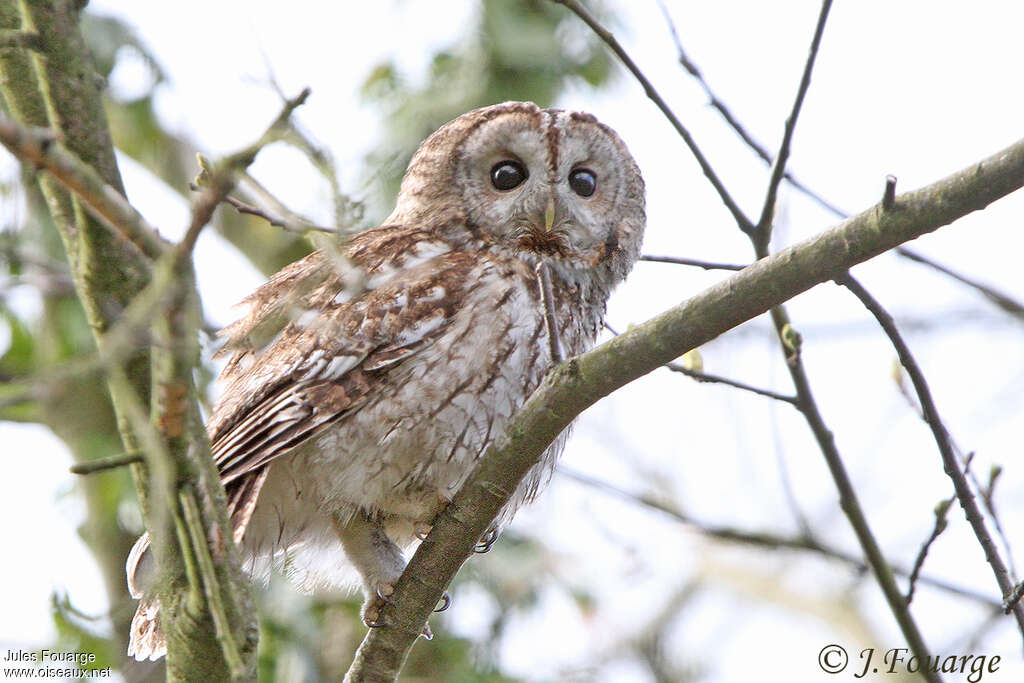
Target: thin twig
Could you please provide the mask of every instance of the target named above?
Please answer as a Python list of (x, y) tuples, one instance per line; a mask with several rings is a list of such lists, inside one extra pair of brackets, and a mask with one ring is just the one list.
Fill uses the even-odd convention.
[[(912, 652), (924, 662), (929, 651), (917, 624), (913, 618), (894, 578), (892, 566), (888, 563), (868, 522), (831, 431), (828, 427), (815, 400), (807, 374), (798, 349), (794, 353), (783, 347), (786, 358), (786, 365), (792, 379), (799, 402), (798, 406), (810, 428), (829, 469), (839, 496), (839, 504), (855, 534), (880, 588)], [(792, 328), (784, 306), (776, 306), (770, 312), (780, 341), (784, 339), (786, 330)], [(939, 683), (941, 679), (936, 672), (922, 670), (922, 675), (932, 683)]]
[(130, 453), (123, 453), (112, 456), (87, 461), (78, 463), (70, 467), (70, 473), (81, 475), (86, 475), (117, 468), (135, 463), (144, 462), (143, 454), (136, 452)]
[[(612, 484), (560, 464), (556, 469), (557, 473), (581, 484), (620, 498), (637, 505), (660, 513), (709, 537), (724, 541), (772, 549), (777, 548), (810, 552), (844, 563), (859, 573), (866, 572), (870, 568), (857, 556), (831, 547), (808, 535), (789, 537), (763, 532), (753, 532), (726, 526), (708, 525), (686, 514), (674, 506), (646, 495), (632, 493)], [(984, 594), (926, 575), (918, 575), (918, 582), (960, 596), (996, 609), (1001, 609), (1001, 603)], [(911, 573), (906, 568), (893, 565), (893, 572), (908, 577)]]
[(833, 0), (823, 0), (821, 8), (797, 93), (790, 113), (786, 120), (781, 144), (772, 166), (771, 173), (764, 203), (755, 231), (755, 238), (758, 245), (767, 245), (770, 241), (778, 189), (781, 183), (789, 156), (792, 139), (805, 96), (809, 88), (812, 73), (831, 6)]
[[(831, 431), (825, 421), (814, 396), (800, 352), (800, 337), (793, 327), (784, 306), (780, 304), (770, 309), (771, 316), (798, 399), (798, 404), (826, 462), (838, 493), (840, 506), (853, 530), (886, 600), (913, 654), (923, 661), (930, 655), (918, 625), (911, 614), (865, 515)], [(810, 77), (832, 0), (824, 0), (793, 107), (786, 122), (784, 135), (779, 154), (775, 159), (762, 213), (756, 230), (748, 234), (758, 259), (763, 260), (770, 255), (771, 228), (776, 194), (784, 170), (795, 125), (810, 81)], [(941, 679), (936, 672), (922, 669), (922, 675), (932, 683), (939, 683)]]
[[(232, 196), (225, 196), (222, 201), (235, 208), (238, 213), (257, 217), (264, 220), (273, 227), (278, 227), (288, 232), (302, 234), (311, 231), (321, 232), (331, 234), (339, 234), (338, 229), (278, 217), (261, 208), (244, 202)], [(189, 190), (196, 191), (202, 190), (195, 183), (189, 183)]]
[(705, 270), (719, 270), (738, 271), (748, 266), (743, 265), (713, 262), (677, 257), (650, 255), (642, 255), (639, 260), (649, 262), (673, 264), (699, 267)]
[[(718, 383), (781, 401), (796, 406), (797, 402), (795, 397), (782, 394), (774, 391), (763, 389), (731, 379), (694, 370), (674, 362), (665, 364), (666, 369), (691, 377), (699, 382), (710, 383)], [(603, 326), (614, 335), (618, 336), (618, 332), (608, 323), (604, 321)]]
[[(752, 136), (733, 114), (724, 101), (713, 91), (695, 62), (690, 59), (683, 47), (674, 23), (662, 0), (657, 0), (667, 24), (673, 41), (677, 50), (679, 63), (698, 83), (704, 91), (711, 106), (719, 112), (725, 121), (748, 147), (763, 161), (770, 166), (774, 163), (774, 158), (769, 151)], [(848, 214), (826, 200), (793, 175), (791, 171), (785, 170), (784, 177), (791, 185), (824, 208), (838, 217), (845, 218)]]
[[(991, 567), (1005, 601), (1012, 596), (1015, 588), (1006, 566), (987, 529), (984, 518), (964, 474), (957, 461), (948, 433), (939, 415), (926, 380), (923, 374), (898, 330), (891, 315), (872, 297), (862, 285), (847, 272), (836, 280), (851, 291), (874, 316), (890, 340), (913, 383), (924, 414), (940, 451), (945, 472), (952, 479), (957, 497)], [(1024, 635), (1024, 606), (1018, 603), (1008, 606), (1015, 616), (1020, 630)]]
[[(1011, 579), (1015, 581), (1018, 579), (1012, 552), (1008, 538), (1005, 533), (1000, 518), (995, 508), (994, 493), (995, 486), (1002, 471), (1001, 466), (996, 465), (991, 468), (988, 484), (983, 486), (978, 480), (973, 471), (965, 466), (965, 470), (978, 490), (984, 506), (992, 521), (996, 532), (1006, 552), (1008, 569)], [(967, 457), (973, 457), (973, 450)]]
[[(774, 158), (763, 145), (754, 139), (734, 115), (726, 104), (710, 87), (699, 68), (686, 53), (681, 43), (674, 23), (662, 1), (657, 0), (668, 25), (674, 43), (677, 49), (679, 62), (686, 71), (695, 79), (705, 92), (711, 106), (717, 110), (742, 141), (766, 164), (773, 165)], [(1024, 318), (1024, 305), (1011, 297), (991, 286), (963, 275), (907, 247), (898, 247), (895, 251), (902, 257), (932, 268), (978, 291), (998, 307), (1015, 316)], [(848, 218), (851, 214), (835, 205), (800, 181), (791, 171), (785, 170), (784, 177), (793, 187), (817, 204), (838, 218)]]
[(575, 0), (550, 0), (564, 6), (578, 16), (613, 52), (643, 87), (646, 94), (662, 112), (688, 147), (703, 171), (740, 228), (749, 234), (754, 228), (753, 223), (741, 210), (713, 169), (710, 163), (701, 151), (690, 133), (677, 117), (644, 74), (618, 42), (615, 37)]
[(923, 543), (915, 559), (909, 578), (906, 599), (908, 605), (912, 602), (915, 591), (917, 581), (931, 546), (948, 525), (947, 517), (949, 508), (956, 498), (955, 494), (949, 498), (942, 500), (935, 508), (934, 512), (935, 520), (933, 528), (929, 536)]
[(95, 169), (58, 144), (51, 130), (29, 128), (0, 117), (0, 142), (16, 157), (47, 171), (63, 185), (80, 198), (95, 217), (139, 249), (150, 259), (158, 259), (168, 245), (131, 204), (115, 189), (106, 183)]
[(951, 269), (916, 251), (906, 247), (898, 247), (895, 251), (901, 256), (910, 260), (927, 266), (950, 277), (959, 282), (976, 290), (1001, 309), (1019, 318), (1024, 318), (1024, 304), (1004, 293), (987, 284), (971, 278)]
[(554, 306), (554, 301), (550, 274), (547, 265), (543, 262), (538, 262), (535, 270), (541, 293), (541, 298), (545, 316), (545, 323), (549, 344), (549, 348), (552, 361), (556, 364), (564, 363), (565, 357), (557, 315)]
[[(962, 449), (958, 445), (952, 435), (947, 433), (951, 447), (958, 461), (963, 461), (964, 472), (977, 491), (982, 503), (992, 522), (996, 534), (1006, 553), (1007, 564), (1011, 580), (1016, 580), (1016, 571), (1011, 546), (995, 507), (994, 498), (994, 486), (1002, 469), (994, 466), (987, 485), (983, 484), (969, 465), (975, 454), (973, 450), (964, 457)], [(920, 403), (905, 384), (902, 372), (896, 380), (900, 393), (922, 421), (928, 424), (928, 420)]]
[(665, 367), (672, 371), (686, 375), (702, 383), (719, 383), (780, 401), (798, 407), (799, 403), (797, 397), (783, 394), (770, 390), (763, 389), (723, 377), (690, 369), (676, 363), (668, 363)]

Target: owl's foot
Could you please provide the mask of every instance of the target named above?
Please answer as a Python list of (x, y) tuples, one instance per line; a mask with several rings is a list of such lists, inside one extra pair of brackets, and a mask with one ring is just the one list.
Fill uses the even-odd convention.
[(418, 540), (423, 541), (432, 529), (432, 525), (427, 523), (419, 522), (414, 525), (413, 533)]
[(445, 611), (451, 606), (452, 600), (449, 593), (445, 590), (433, 612), (437, 613)]
[(361, 610), (361, 617), (364, 624), (369, 628), (375, 628), (384, 624), (380, 619), (382, 607), (391, 602), (390, 597), (394, 592), (394, 584), (387, 582), (377, 583), (374, 595), (365, 600)]
[(363, 623), (372, 628), (382, 625), (381, 616), (383, 607), (390, 602), (394, 587), (405, 567), (405, 561), (401, 551), (387, 535), (379, 519), (360, 511), (350, 517), (335, 517), (335, 527), (347, 558), (358, 571), (362, 579), (365, 600), (361, 612)]
[(480, 539), (477, 543), (474, 549), (474, 552), (480, 554), (489, 552), (500, 535), (500, 531), (498, 527), (490, 527)]

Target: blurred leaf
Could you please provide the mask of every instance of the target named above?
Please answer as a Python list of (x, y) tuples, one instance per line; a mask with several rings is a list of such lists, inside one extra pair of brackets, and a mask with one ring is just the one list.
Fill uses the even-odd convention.
[(35, 347), (35, 340), (27, 325), (10, 310), (4, 303), (0, 300), (0, 317), (7, 326), (9, 334), (9, 346), (0, 358), (0, 378), (24, 377), (31, 373), (36, 366)]

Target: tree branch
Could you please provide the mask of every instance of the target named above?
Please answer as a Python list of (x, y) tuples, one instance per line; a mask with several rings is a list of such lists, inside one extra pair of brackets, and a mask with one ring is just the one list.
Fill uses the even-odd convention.
[(606, 395), (690, 350), (820, 283), (836, 277), (854, 265), (984, 207), (1024, 185), (1024, 139), (988, 158), (923, 189), (897, 197), (896, 211), (883, 212), (876, 206), (814, 237), (761, 260), (685, 302), (553, 370), (486, 453), (418, 549), (395, 588), (391, 603), (382, 609), (382, 626), (370, 630), (358, 651), (346, 679), (352, 681), (392, 681), (442, 593), (521, 480), (551, 442), (578, 414)]
[[(757, 141), (734, 115), (728, 106), (711, 88), (697, 65), (685, 52), (674, 23), (662, 0), (657, 1), (668, 26), (670, 34), (677, 50), (679, 63), (698, 83), (704, 91), (711, 106), (719, 112), (726, 123), (749, 148), (765, 163), (772, 167), (775, 159), (764, 146)], [(1024, 304), (989, 285), (961, 274), (940, 263), (906, 247), (898, 247), (895, 252), (902, 257), (920, 263), (948, 276), (969, 287), (977, 290), (999, 308), (1019, 318), (1024, 318)], [(827, 211), (842, 219), (848, 218), (850, 214), (838, 207), (810, 188), (787, 169), (782, 175), (793, 187)], [(704, 267), (701, 262), (684, 259), (673, 260), (675, 257), (643, 257), (642, 260), (672, 263), (673, 262)], [(725, 264), (710, 264), (706, 267), (731, 269)], [(887, 194), (888, 198), (889, 177), (887, 177)]]
[(778, 188), (782, 181), (789, 155), (791, 142), (806, 93), (809, 88), (812, 73), (831, 6), (832, 0), (823, 1), (801, 79), (791, 111), (785, 122), (783, 138), (778, 152), (773, 163), (764, 205), (753, 235), (759, 253), (767, 248), (770, 241)]
[(104, 226), (122, 237), (148, 259), (158, 259), (168, 245), (117, 189), (106, 182), (95, 169), (59, 144), (52, 131), (45, 129), (33, 129), (0, 117), (0, 142), (16, 157), (22, 161), (49, 172), (59, 183), (82, 201), (92, 215), (102, 222)]
[(550, 0), (564, 6), (579, 17), (612, 51), (642, 86), (646, 94), (664, 115), (688, 147), (700, 166), (704, 174), (712, 185), (736, 222), (744, 232), (751, 233), (754, 228), (752, 221), (744, 214), (718, 176), (690, 133), (670, 108), (651, 83), (613, 35), (606, 29), (584, 8), (575, 0)]
[[(897, 351), (900, 361), (910, 377), (920, 402), (923, 413), (932, 432), (941, 455), (945, 472), (952, 479), (956, 495), (992, 569), (1004, 600), (1009, 601), (1015, 587), (1006, 566), (987, 529), (984, 518), (967, 481), (966, 477), (957, 460), (948, 432), (940, 418), (925, 377), (898, 330), (891, 316), (867, 291), (861, 284), (847, 272), (837, 278), (837, 282), (851, 291), (875, 317)], [(1018, 602), (1009, 609), (1014, 615), (1023, 636), (1024, 634), (1024, 606)]]
[[(662, 0), (657, 1), (668, 26), (670, 34), (677, 50), (679, 63), (698, 83), (704, 91), (711, 106), (719, 112), (728, 126), (732, 128), (739, 138), (763, 161), (770, 166), (774, 163), (774, 159), (767, 149), (752, 136), (732, 113), (728, 106), (711, 88), (696, 63), (691, 60), (684, 50), (674, 23)], [(787, 169), (782, 175), (789, 183), (838, 218), (846, 218), (849, 214), (841, 210), (810, 189)]]
[[(581, 484), (620, 498), (665, 515), (678, 522), (694, 529), (703, 535), (717, 540), (768, 549), (778, 549), (795, 550), (818, 554), (823, 557), (843, 563), (860, 573), (868, 572), (870, 568), (860, 557), (827, 545), (810, 535), (801, 535), (793, 537), (781, 536), (768, 532), (747, 531), (735, 527), (710, 525), (689, 516), (674, 506), (641, 494), (634, 494), (606, 482), (559, 465), (556, 472)], [(893, 564), (894, 573), (911, 577), (912, 581), (916, 581), (984, 605), (989, 608), (1001, 611), (1003, 604), (984, 594), (932, 577), (920, 574), (920, 567), (915, 564), (913, 571)]]
[(716, 262), (710, 262), (701, 260), (678, 257), (647, 255), (642, 255), (639, 260), (649, 262), (673, 264), (699, 267), (705, 270), (722, 270), (739, 271), (746, 267), (746, 265), (732, 264)]

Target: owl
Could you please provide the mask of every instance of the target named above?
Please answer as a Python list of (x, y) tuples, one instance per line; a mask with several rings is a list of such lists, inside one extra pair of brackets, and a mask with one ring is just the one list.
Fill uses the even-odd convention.
[[(318, 251), (284, 268), (245, 300), (248, 314), (224, 329), (222, 393), (207, 424), (213, 454), (226, 492), (237, 545), (247, 571), (259, 579), (281, 570), (307, 591), (359, 583), (365, 595), (363, 622), (372, 627), (405, 566), (405, 555), (459, 489), (476, 462), (558, 360), (588, 350), (600, 330), (609, 294), (637, 261), (645, 222), (644, 184), (636, 164), (618, 134), (589, 114), (541, 108), (530, 102), (509, 102), (468, 112), (432, 133), (411, 159), (393, 212), (382, 226), (359, 233), (337, 248)], [(141, 601), (132, 625), (128, 655), (153, 660), (166, 652), (158, 622), (159, 603), (145, 595), (146, 575), (152, 574), (146, 535), (132, 549), (127, 565), (130, 592)], [(504, 523), (547, 482), (566, 438), (562, 434), (523, 480), (495, 524)]]

